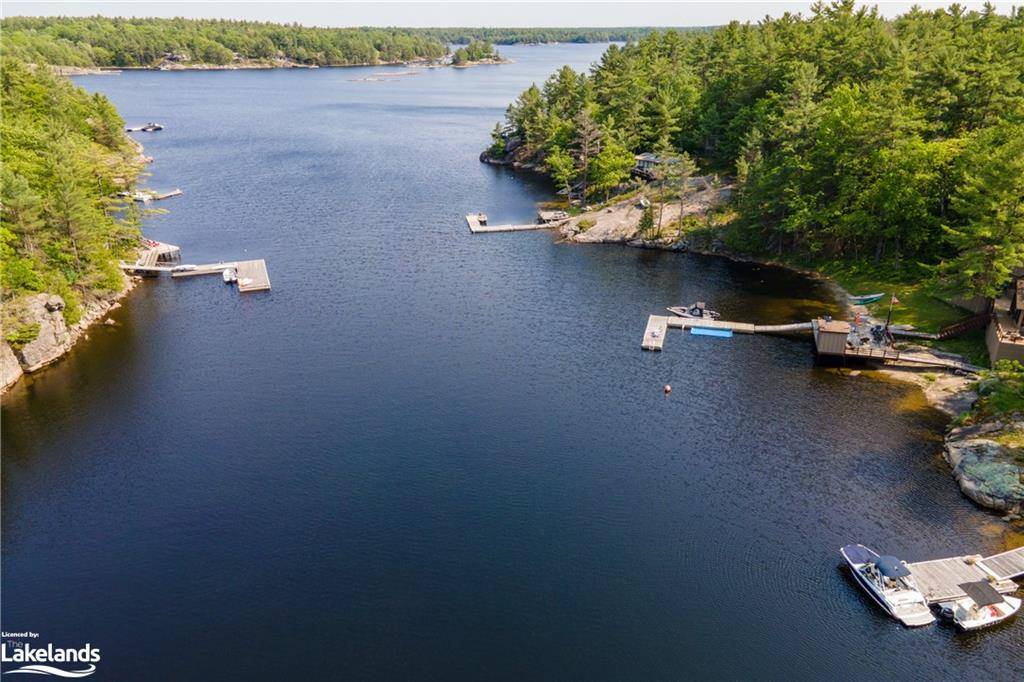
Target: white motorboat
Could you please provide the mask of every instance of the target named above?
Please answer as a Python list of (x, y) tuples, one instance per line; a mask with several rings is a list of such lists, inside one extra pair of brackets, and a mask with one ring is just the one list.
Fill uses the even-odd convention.
[(719, 319), (720, 315), (718, 312), (708, 309), (705, 302), (696, 302), (688, 306), (681, 306), (669, 307), (666, 309), (679, 317), (714, 320)]
[(928, 625), (934, 622), (935, 618), (926, 600), (920, 592), (906, 563), (894, 556), (881, 556), (872, 550), (860, 544), (850, 544), (841, 548), (840, 552), (849, 565), (854, 576), (858, 583), (886, 612), (906, 626), (913, 627)]
[(234, 268), (224, 268), (222, 275), (224, 283), (231, 283), (237, 281), (237, 276), (236, 272)]
[(1001, 594), (985, 581), (959, 584), (959, 586), (967, 596), (951, 602), (945, 602), (940, 605), (942, 615), (951, 618), (959, 629), (965, 631), (977, 630), (992, 626), (1007, 620), (1018, 612), (1021, 606), (1021, 599)]

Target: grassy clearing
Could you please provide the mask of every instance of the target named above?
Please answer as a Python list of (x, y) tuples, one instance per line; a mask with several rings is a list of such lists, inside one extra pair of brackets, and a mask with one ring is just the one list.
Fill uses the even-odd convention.
[(936, 332), (942, 327), (965, 317), (968, 313), (933, 296), (921, 277), (916, 279), (910, 274), (895, 278), (891, 267), (836, 262), (819, 264), (816, 269), (833, 279), (851, 294), (859, 295), (885, 292), (886, 296), (881, 301), (867, 306), (873, 316), (884, 318), (887, 314), (890, 296), (896, 294), (900, 304), (893, 306), (892, 319), (893, 324), (908, 324), (923, 332)]

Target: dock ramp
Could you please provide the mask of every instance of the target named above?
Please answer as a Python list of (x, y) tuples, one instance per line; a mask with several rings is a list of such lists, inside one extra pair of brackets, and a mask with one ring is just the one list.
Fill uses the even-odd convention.
[(982, 562), (988, 570), (1000, 580), (1007, 580), (1019, 577), (1024, 576), (1024, 547), (1014, 549), (982, 559)]

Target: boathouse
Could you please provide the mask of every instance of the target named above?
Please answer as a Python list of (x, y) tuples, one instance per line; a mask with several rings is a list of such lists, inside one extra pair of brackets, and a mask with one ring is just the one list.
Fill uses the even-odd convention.
[(817, 354), (822, 355), (831, 355), (844, 356), (846, 352), (847, 340), (851, 330), (849, 322), (834, 320), (826, 320), (820, 318), (814, 321), (813, 330)]

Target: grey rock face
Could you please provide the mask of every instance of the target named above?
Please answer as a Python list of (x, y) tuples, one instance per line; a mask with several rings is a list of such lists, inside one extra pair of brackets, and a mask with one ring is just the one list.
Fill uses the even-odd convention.
[(22, 366), (26, 372), (35, 371), (60, 357), (70, 345), (72, 337), (61, 312), (64, 307), (64, 302), (60, 297), (46, 294), (38, 294), (28, 298), (27, 303), (28, 315), (39, 324), (39, 333), (35, 340), (27, 344), (20, 350), (18, 355)]
[(14, 384), (23, 374), (22, 368), (14, 352), (6, 342), (0, 342), (0, 390), (3, 390)]

